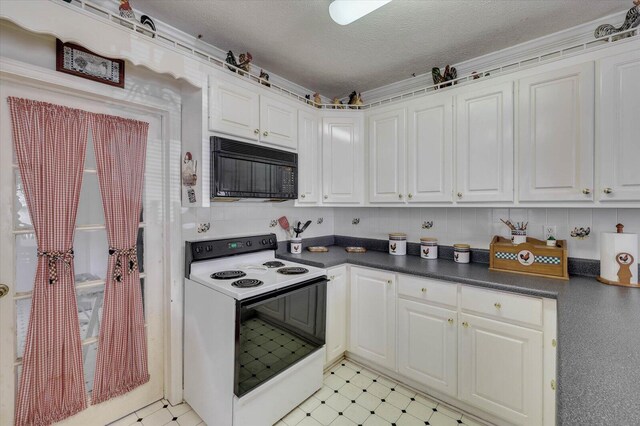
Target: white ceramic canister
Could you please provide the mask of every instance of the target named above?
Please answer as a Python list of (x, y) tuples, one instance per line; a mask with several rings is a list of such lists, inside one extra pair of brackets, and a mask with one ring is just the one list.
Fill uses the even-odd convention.
[(406, 255), (406, 250), (407, 238), (406, 234), (402, 233), (389, 233), (389, 254), (396, 255)]
[(295, 254), (301, 254), (302, 250), (302, 238), (291, 238), (290, 243), (290, 253)]
[(458, 263), (470, 263), (470, 245), (466, 244), (454, 244), (454, 261)]
[(513, 244), (516, 245), (522, 244), (527, 242), (527, 231), (525, 230), (512, 230), (511, 233), (511, 239)]
[(420, 239), (421, 243), (421, 249), (420, 254), (421, 258), (428, 259), (438, 259), (438, 251), (437, 238), (424, 237)]

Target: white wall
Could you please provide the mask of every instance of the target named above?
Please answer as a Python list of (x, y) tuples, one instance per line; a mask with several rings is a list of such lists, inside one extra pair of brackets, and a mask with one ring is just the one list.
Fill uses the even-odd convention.
[[(534, 209), (480, 208), (338, 208), (334, 209), (334, 234), (381, 239), (387, 239), (389, 232), (406, 232), (409, 241), (418, 242), (420, 237), (437, 237), (440, 244), (469, 243), (472, 247), (488, 249), (492, 236), (497, 235), (509, 236), (508, 229), (499, 219), (509, 219), (513, 222), (528, 222), (529, 235), (536, 238), (543, 239), (543, 225), (557, 225), (558, 239), (568, 239), (569, 257), (599, 259), (599, 232), (615, 232), (615, 224), (620, 223), (625, 224), (625, 232), (640, 233), (640, 209), (578, 209), (556, 208), (550, 209), (538, 208)], [(576, 227), (591, 227), (590, 236), (582, 240), (570, 237), (570, 232)], [(429, 230), (420, 228), (424, 221), (434, 221), (433, 227)], [(351, 224), (354, 218), (359, 218), (361, 222), (357, 225)]]

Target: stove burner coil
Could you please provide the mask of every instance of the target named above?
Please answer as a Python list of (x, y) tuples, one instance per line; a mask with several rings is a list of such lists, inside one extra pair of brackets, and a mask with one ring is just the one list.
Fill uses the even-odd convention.
[(230, 270), (226, 271), (222, 271), (211, 274), (210, 278), (220, 280), (235, 279), (244, 277), (246, 274), (245, 272), (238, 270)]
[(303, 274), (308, 272), (308, 269), (301, 267), (284, 267), (286, 268), (281, 268), (277, 270), (278, 273), (286, 275), (294, 275)]
[(278, 261), (269, 261), (262, 264), (265, 266), (269, 268), (275, 268), (284, 266), (286, 265), (282, 262)]
[(262, 281), (255, 279), (242, 279), (232, 282), (232, 286), (240, 288), (245, 288), (256, 287), (262, 285), (263, 283)]

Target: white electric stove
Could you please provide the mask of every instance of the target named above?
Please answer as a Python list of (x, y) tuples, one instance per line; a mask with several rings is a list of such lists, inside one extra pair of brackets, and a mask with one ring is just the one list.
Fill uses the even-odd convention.
[(325, 352), (326, 299), (326, 270), (275, 258), (277, 242), (274, 234), (214, 240), (187, 242), (185, 248), (184, 394), (186, 400), (207, 424), (226, 426), (271, 426), (321, 387)]

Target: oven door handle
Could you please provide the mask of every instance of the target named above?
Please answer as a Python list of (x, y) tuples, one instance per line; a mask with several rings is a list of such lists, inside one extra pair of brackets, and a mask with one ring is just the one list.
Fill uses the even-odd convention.
[(256, 307), (266, 300), (276, 298), (298, 290), (328, 281), (327, 276), (322, 276), (298, 283), (253, 297), (246, 299), (237, 301), (238, 306), (245, 309), (251, 309)]

